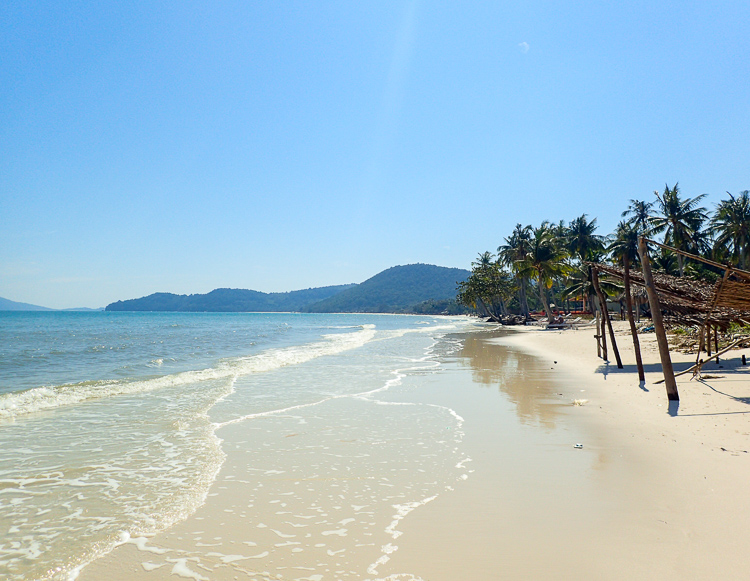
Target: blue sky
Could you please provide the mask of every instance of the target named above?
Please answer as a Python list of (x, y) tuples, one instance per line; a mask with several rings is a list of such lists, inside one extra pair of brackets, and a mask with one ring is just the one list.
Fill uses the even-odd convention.
[(678, 182), (685, 196), (705, 194), (709, 210), (726, 195), (750, 188), (750, 9), (749, 2), (398, 2), (36, 2), (31, 0), (0, 5), (0, 297), (58, 308), (102, 305), (155, 292), (202, 293), (218, 287), (247, 288), (269, 292), (362, 281), (389, 266), (419, 262), (467, 268), (479, 252), (495, 250), (518, 222), (569, 221), (583, 213), (597, 218), (602, 235), (613, 230), (630, 198), (653, 200), (653, 191)]

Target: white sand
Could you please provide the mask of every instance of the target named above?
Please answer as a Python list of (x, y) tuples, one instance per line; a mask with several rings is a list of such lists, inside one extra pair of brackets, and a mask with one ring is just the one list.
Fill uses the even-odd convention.
[[(730, 352), (720, 363), (704, 366), (705, 381), (690, 380), (691, 373), (677, 379), (681, 400), (675, 415), (670, 415), (664, 384), (654, 385), (662, 376), (654, 334), (640, 336), (647, 373), (646, 386), (640, 387), (627, 323), (616, 322), (617, 338), (625, 369), (597, 358), (593, 328), (559, 332), (517, 327), (509, 337), (489, 340), (537, 356), (558, 376), (558, 396), (568, 407), (562, 425), (550, 432), (545, 451), (526, 449), (526, 463), (496, 450), (488, 453), (494, 439), (503, 445), (491, 428), (482, 434), (468, 434), (472, 421), (467, 417), (467, 446), (477, 458), (471, 478), (451, 496), (442, 497), (405, 525), (402, 545), (393, 560), (394, 571), (409, 566), (426, 580), (473, 579), (742, 579), (750, 577), (750, 492), (750, 440), (750, 368), (739, 366), (740, 351)], [(573, 455), (568, 431), (581, 429), (584, 448)], [(690, 366), (696, 356), (672, 353), (677, 371)], [(591, 464), (582, 467), (580, 460), (588, 456)], [(581, 406), (572, 405), (575, 400), (588, 400)], [(530, 379), (526, 389), (535, 389)]]

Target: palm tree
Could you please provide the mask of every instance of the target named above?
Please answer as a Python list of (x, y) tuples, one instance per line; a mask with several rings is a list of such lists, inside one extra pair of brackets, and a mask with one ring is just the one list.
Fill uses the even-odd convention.
[(614, 237), (608, 249), (614, 258), (622, 262), (624, 274), (623, 278), (626, 307), (626, 313), (634, 343), (634, 348), (638, 372), (640, 381), (645, 381), (644, 371), (641, 356), (638, 336), (633, 315), (630, 279), (630, 264), (638, 262), (638, 241), (639, 231), (633, 225), (620, 221), (616, 230)]
[(488, 251), (483, 252), (485, 253), (480, 253), (476, 261), (472, 262), (472, 266), (476, 268), (482, 269), (486, 269), (495, 264), (495, 258), (493, 254)]
[(649, 227), (649, 221), (654, 203), (650, 203), (634, 199), (630, 199), (628, 208), (620, 215), (623, 217), (630, 217), (629, 223), (632, 228), (642, 235), (648, 233)]
[(501, 270), (500, 265), (494, 260), (494, 256), (489, 252), (479, 253), (477, 261), (472, 263), (472, 272), (466, 281), (459, 283), (457, 300), (464, 305), (479, 309), (496, 322), (500, 322), (502, 316), (507, 315), (506, 301), (515, 291), (508, 274)]
[(571, 221), (565, 233), (565, 240), (568, 251), (582, 262), (590, 260), (596, 253), (601, 252), (604, 248), (604, 237), (594, 234), (597, 228), (596, 224), (597, 218), (587, 222), (586, 213)]
[[(660, 215), (651, 217), (649, 221), (652, 231), (656, 233), (664, 232), (664, 243), (687, 252), (699, 252), (701, 248), (701, 243), (704, 239), (701, 235), (701, 228), (707, 217), (705, 208), (697, 206), (704, 197), (705, 193), (694, 198), (681, 199), (677, 183), (672, 189), (665, 185), (665, 189), (662, 195), (655, 191), (657, 199), (657, 204)], [(680, 276), (684, 276), (684, 257), (678, 253), (677, 258)]]
[[(567, 249), (571, 255), (577, 258), (582, 264), (587, 261), (592, 261), (596, 262), (603, 252), (604, 248), (604, 237), (594, 234), (596, 230), (596, 218), (588, 222), (585, 213), (571, 222), (565, 233), (565, 242)], [(590, 278), (590, 274), (586, 268), (581, 268), (581, 289), (585, 288), (587, 281)]]
[(658, 254), (651, 255), (651, 262), (654, 270), (671, 276), (679, 276), (679, 267), (675, 254), (663, 248), (660, 248)]
[(526, 257), (519, 264), (519, 272), (522, 276), (535, 277), (538, 285), (540, 298), (547, 315), (551, 320), (553, 316), (547, 297), (547, 290), (552, 286), (553, 280), (557, 277), (564, 276), (570, 272), (570, 268), (566, 261), (567, 253), (556, 234), (557, 228), (544, 221), (540, 227), (534, 229), (530, 242), (529, 251)]
[(520, 266), (528, 254), (530, 246), (532, 228), (530, 225), (522, 226), (519, 222), (515, 227), (510, 237), (504, 239), (506, 243), (498, 247), (498, 261), (505, 266), (510, 268), (517, 280), (518, 284), (518, 295), (521, 313), (525, 318), (529, 318), (529, 310), (526, 292), (528, 285), (528, 277), (520, 274)]
[(747, 271), (748, 255), (750, 248), (750, 193), (746, 189), (736, 198), (727, 192), (730, 199), (720, 202), (711, 221), (710, 229), (716, 236), (716, 246), (727, 250), (734, 260), (738, 261), (739, 268)]
[(582, 310), (585, 312), (593, 312), (594, 308), (594, 302), (596, 295), (592, 280), (591, 267), (586, 265), (580, 265), (572, 269), (572, 273), (570, 278), (570, 282), (561, 293), (561, 298), (564, 300), (574, 299), (580, 296), (582, 300)]

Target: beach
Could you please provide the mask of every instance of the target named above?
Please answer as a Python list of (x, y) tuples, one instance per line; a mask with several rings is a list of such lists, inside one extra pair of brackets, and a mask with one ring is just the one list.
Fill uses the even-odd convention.
[[(750, 477), (746, 402), (750, 392), (745, 368), (737, 367), (740, 351), (703, 371), (710, 376), (700, 383), (683, 375), (678, 381), (682, 397), (678, 411), (670, 410), (663, 385), (653, 385), (660, 375), (653, 335), (642, 335), (643, 353), (648, 372), (645, 386), (639, 386), (625, 324), (615, 323), (625, 370), (597, 358), (592, 329), (553, 331), (529, 328), (494, 331), (493, 326), (459, 337), (460, 349), (443, 358), (441, 370), (405, 382), (382, 395), (383, 409), (432, 406), (456, 412), (461, 425), (421, 425), (414, 415), (391, 442), (348, 427), (352, 442), (340, 441), (326, 449), (335, 462), (294, 460), (299, 472), (291, 479), (265, 475), (260, 495), (257, 478), (248, 478), (247, 430), (219, 431), (229, 457), (205, 503), (194, 515), (155, 538), (130, 541), (85, 569), (79, 579), (150, 579), (176, 576), (199, 579), (421, 579), (434, 581), (457, 579), (694, 579), (743, 578), (748, 564), (744, 548), (750, 536), (750, 502), (744, 488)], [(401, 504), (390, 499), (376, 506), (366, 481), (383, 477), (371, 455), (363, 462), (345, 454), (347, 445), (367, 438), (380, 452), (391, 477), (403, 472), (407, 481), (420, 487), (421, 501)], [(399, 450), (399, 443), (413, 446), (415, 429), (421, 436), (458, 429), (456, 465), (433, 464), (429, 453), (415, 471), (413, 450)], [(285, 433), (278, 425), (273, 431), (291, 447), (310, 451), (332, 420), (319, 416), (321, 430)], [(356, 403), (351, 401), (329, 411), (335, 416), (357, 417)], [(691, 356), (673, 354), (677, 370), (686, 366)], [(408, 463), (394, 470), (390, 463), (401, 455)], [(430, 474), (420, 482), (411, 482), (415, 474)], [(434, 484), (439, 480), (451, 482), (444, 490)]]
[[(702, 380), (679, 377), (680, 407), (668, 405), (653, 334), (640, 335), (648, 380), (639, 385), (626, 322), (614, 323), (625, 370), (597, 358), (593, 328), (548, 331), (538, 327), (501, 327), (464, 318), (376, 316), (118, 316), (81, 317), (102, 342), (102, 321), (117, 328), (117, 339), (147, 324), (145, 335), (171, 337), (172, 368), (136, 381), (105, 380), (94, 386), (107, 392), (91, 400), (92, 381), (41, 389), (32, 410), (0, 425), (5, 456), (0, 518), (12, 541), (0, 546), (9, 578), (100, 580), (223, 579), (319, 581), (345, 579), (416, 581), (514, 579), (692, 579), (743, 578), (748, 561), (743, 548), (750, 537), (750, 503), (744, 489), (750, 477), (747, 419), (750, 383), (737, 350), (705, 366)], [(222, 358), (203, 370), (186, 371), (198, 335), (213, 351), (223, 339)], [(152, 342), (144, 353), (140, 338), (115, 362), (154, 357)], [(3, 414), (14, 412), (30, 391), (2, 395)], [(677, 371), (690, 365), (695, 356), (672, 352)], [(110, 350), (98, 350), (90, 369), (104, 369)], [(253, 348), (236, 346), (240, 330), (257, 343)], [(184, 337), (184, 349), (176, 346), (174, 337)], [(214, 358), (209, 352), (197, 368)], [(231, 349), (245, 354), (226, 357)]]

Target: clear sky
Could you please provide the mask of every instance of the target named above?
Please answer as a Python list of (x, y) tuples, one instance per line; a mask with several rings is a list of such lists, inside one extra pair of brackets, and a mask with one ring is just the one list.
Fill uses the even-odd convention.
[(0, 297), (52, 307), (95, 307), (156, 292), (203, 293), (222, 286), (271, 292), (362, 281), (390, 266), (419, 262), (467, 268), (480, 251), (495, 251), (517, 222), (569, 221), (583, 213), (598, 218), (599, 234), (611, 233), (631, 198), (653, 200), (653, 191), (678, 182), (687, 197), (706, 193), (709, 210), (724, 196), (750, 187), (750, 1), (519, 2), (347, 1), (99, 2), (10, 0), (0, 4)]

